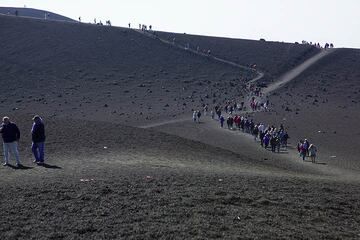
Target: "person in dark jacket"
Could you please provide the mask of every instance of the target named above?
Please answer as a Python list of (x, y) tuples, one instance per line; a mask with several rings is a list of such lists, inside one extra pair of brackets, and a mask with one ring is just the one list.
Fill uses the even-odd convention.
[(4, 161), (3, 165), (7, 167), (9, 160), (9, 154), (11, 151), (14, 155), (16, 160), (16, 166), (20, 168), (21, 164), (19, 158), (19, 154), (17, 146), (20, 138), (20, 131), (16, 124), (11, 122), (9, 118), (10, 117), (5, 116), (2, 120), (2, 124), (0, 128), (0, 133), (2, 134), (3, 142), (4, 157)]
[(40, 116), (36, 115), (33, 119), (34, 122), (32, 128), (31, 132), (32, 134), (32, 151), (34, 155), (35, 159), (34, 162), (38, 164), (43, 164), (44, 162), (44, 151), (45, 137), (46, 139), (45, 133), (45, 129), (44, 124)]

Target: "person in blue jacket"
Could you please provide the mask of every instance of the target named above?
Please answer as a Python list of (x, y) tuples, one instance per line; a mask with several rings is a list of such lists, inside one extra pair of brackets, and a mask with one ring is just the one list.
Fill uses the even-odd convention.
[(3, 165), (6, 166), (9, 164), (9, 154), (10, 152), (14, 154), (16, 162), (16, 167), (21, 167), (21, 164), (19, 158), (19, 154), (17, 146), (18, 146), (18, 142), (20, 138), (20, 131), (16, 124), (12, 122), (11, 122), (9, 117), (5, 116), (2, 120), (2, 123), (0, 128), (0, 132), (2, 136), (3, 140), (4, 161)]
[(35, 159), (34, 162), (38, 164), (43, 164), (44, 162), (44, 148), (46, 136), (45, 135), (45, 127), (43, 122), (40, 116), (37, 115), (33, 117), (33, 123), (31, 132), (32, 136), (32, 151), (34, 155)]

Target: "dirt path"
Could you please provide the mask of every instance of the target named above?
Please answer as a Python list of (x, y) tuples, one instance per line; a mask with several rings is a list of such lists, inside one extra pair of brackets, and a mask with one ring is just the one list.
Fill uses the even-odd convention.
[[(291, 70), (286, 73), (274, 82), (274, 83), (263, 89), (264, 97), (266, 97), (269, 93), (274, 91), (280, 88), (289, 82), (293, 80), (310, 67), (324, 57), (334, 52), (337, 49), (328, 49), (322, 51), (318, 54), (314, 56), (307, 60), (303, 63)], [(181, 118), (153, 123), (141, 126), (141, 128), (150, 128), (168, 124), (173, 123), (186, 121), (186, 120), (190, 119), (190, 113), (188, 118), (185, 116)], [(215, 60), (222, 62), (241, 68), (248, 68), (229, 61), (214, 57)], [(258, 76), (247, 83), (253, 83), (261, 79), (265, 74), (258, 72)], [(188, 50), (194, 52), (197, 54), (207, 56), (206, 54), (200, 53), (190, 49)], [(172, 45), (171, 43), (163, 39), (159, 39), (159, 40)], [(143, 33), (142, 31), (134, 30), (147, 35), (154, 36), (152, 35)], [(244, 114), (251, 111), (245, 111)], [(250, 94), (247, 99), (251, 98)]]
[(158, 37), (151, 33), (146, 31), (142, 31), (137, 29), (132, 29), (135, 31), (151, 38), (157, 39), (164, 43), (175, 47), (195, 54), (203, 57), (210, 58), (218, 62), (227, 64), (231, 66), (236, 67), (240, 69), (249, 71), (253, 72), (257, 74), (257, 75), (258, 76), (251, 80), (252, 82), (260, 80), (264, 75), (265, 74), (261, 72), (252, 68), (242, 65), (236, 63), (231, 61), (210, 55), (200, 52), (182, 45), (178, 44), (172, 42)]
[[(186, 138), (199, 141), (233, 151), (237, 153), (237, 146), (239, 142), (246, 143), (248, 151), (241, 150), (241, 153), (251, 157), (255, 151), (262, 151), (261, 156), (266, 159), (275, 157), (273, 156), (275, 155), (267, 151), (263, 151), (261, 147), (254, 145), (253, 139), (249, 134), (245, 134), (238, 131), (229, 131), (219, 128), (215, 121), (210, 120), (210, 118), (203, 116), (203, 123), (195, 127), (191, 121), (191, 113), (188, 117), (183, 115), (181, 118), (154, 123), (141, 127), (144, 128), (154, 128), (158, 130), (173, 134)], [(356, 173), (352, 171), (343, 170), (332, 166), (328, 166), (320, 160), (316, 165), (300, 161), (296, 149), (291, 148), (279, 155), (276, 155), (276, 159), (285, 159), (290, 160), (292, 164), (305, 166), (310, 173), (310, 168), (314, 170), (315, 169), (325, 174), (340, 176), (347, 176), (346, 178), (351, 180), (356, 179)], [(334, 52), (336, 49), (329, 49), (321, 52), (285, 74), (264, 90), (265, 96), (278, 89), (297, 77), (318, 61), (328, 55)], [(225, 135), (219, 139), (224, 139), (221, 141), (213, 141), (211, 135), (216, 131), (218, 136)], [(288, 166), (287, 162), (283, 162), (285, 168), (289, 167), (291, 168), (294, 166)], [(252, 82), (256, 82), (260, 76), (256, 78), (250, 81)], [(232, 134), (232, 138), (227, 138), (228, 134)], [(209, 136), (206, 132), (212, 132)], [(200, 134), (207, 137), (201, 137)], [(226, 144), (222, 144), (222, 142), (227, 142)], [(191, 127), (188, 129), (184, 126)], [(230, 142), (229, 139), (233, 139)]]
[(336, 51), (336, 49), (329, 49), (325, 50), (322, 50), (321, 52), (310, 58), (298, 66), (284, 74), (273, 83), (271, 84), (262, 91), (266, 95), (282, 87), (287, 83), (293, 80), (310, 67), (323, 58)]

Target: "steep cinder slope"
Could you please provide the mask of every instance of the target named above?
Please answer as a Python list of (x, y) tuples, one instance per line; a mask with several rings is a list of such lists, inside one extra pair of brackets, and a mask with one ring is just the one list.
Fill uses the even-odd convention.
[(195, 49), (198, 47), (201, 52), (206, 52), (210, 49), (212, 55), (229, 60), (242, 65), (250, 66), (256, 64), (257, 69), (262, 70), (265, 74), (264, 82), (272, 81), (289, 70), (303, 62), (320, 51), (320, 50), (312, 46), (296, 44), (276, 42), (259, 41), (251, 40), (214, 37), (162, 32), (154, 32), (159, 37), (171, 41), (175, 39), (175, 43), (185, 46), (185, 45), (189, 44), (190, 48)]
[(17, 16), (20, 17), (28, 17), (41, 19), (45, 19), (45, 13), (46, 15), (46, 19), (49, 20), (65, 21), (76, 22), (76, 21), (72, 19), (55, 13), (48, 11), (30, 8), (26, 8), (6, 7), (0, 7), (0, 14), (3, 14), (11, 16), (16, 16), (16, 10), (17, 12)]
[(245, 71), (198, 55), (181, 50), (147, 37), (133, 30), (87, 24), (56, 22), (2, 16), (0, 23), (0, 33), (2, 37), (0, 45), (0, 79), (2, 87), (1, 110), (8, 113), (14, 109), (31, 112), (44, 112), (48, 114), (97, 120), (122, 121), (132, 123), (136, 121), (145, 122), (156, 118), (173, 117), (179, 114), (188, 113), (194, 108), (200, 108), (203, 104), (221, 101), (242, 95), (244, 82), (253, 77), (254, 73)]
[(352, 49), (338, 49), (315, 64), (296, 79), (274, 92), (271, 97), (272, 107), (276, 112), (274, 113), (263, 113), (259, 114), (258, 119), (271, 123), (278, 123), (282, 122), (289, 127), (292, 134), (292, 142), (295, 144), (300, 138), (307, 138), (318, 146), (319, 150), (319, 160), (324, 161), (329, 164), (333, 164), (352, 169), (360, 169), (358, 158), (360, 154), (360, 149), (357, 147), (360, 140), (360, 130), (356, 127), (360, 120), (360, 50)]

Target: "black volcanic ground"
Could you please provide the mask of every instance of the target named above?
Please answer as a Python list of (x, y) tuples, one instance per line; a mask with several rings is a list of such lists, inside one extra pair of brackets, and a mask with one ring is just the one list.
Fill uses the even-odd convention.
[(16, 10), (17, 12), (17, 16), (22, 17), (40, 19), (44, 19), (46, 14), (47, 21), (48, 20), (74, 22), (75, 22), (75, 20), (49, 11), (42, 10), (30, 8), (26, 8), (6, 7), (0, 7), (0, 14), (6, 15), (9, 16), (16, 16)]
[[(277, 125), (284, 123), (290, 134), (290, 148), (277, 155), (263, 149), (249, 136), (238, 131), (220, 129), (217, 122), (204, 115), (200, 125), (191, 121), (192, 109), (202, 109), (203, 104), (222, 104), (227, 100), (243, 100), (247, 93), (244, 87), (246, 82), (257, 76), (256, 72), (240, 68), (172, 46), (131, 29), (0, 16), (0, 81), (1, 85), (0, 114), (8, 116), (17, 123), (22, 133), (19, 149), (24, 168), (1, 167), (0, 206), (0, 239), (345, 239), (359, 239), (359, 165), (357, 159), (360, 134), (356, 127), (359, 117), (359, 51), (354, 49), (338, 49), (322, 59), (285, 86), (269, 95), (270, 111), (250, 114), (255, 120)], [(319, 52), (316, 48), (296, 44), (217, 38), (179, 34), (176, 41), (211, 49), (214, 56), (248, 66), (254, 63), (265, 73), (264, 82), (276, 81), (280, 76)], [(47, 131), (46, 152), (46, 164), (43, 168), (32, 163), (30, 131), (34, 113), (43, 116)], [(298, 158), (294, 147), (299, 138), (307, 137), (319, 147), (319, 164), (304, 163)], [(159, 38), (172, 39), (174, 33), (157, 33)], [(152, 126), (146, 129), (137, 127)]]
[(255, 64), (257, 69), (265, 73), (266, 75), (262, 81), (267, 83), (272, 81), (276, 78), (303, 62), (303, 61), (319, 52), (319, 49), (309, 45), (303, 45), (287, 43), (273, 42), (260, 41), (214, 37), (210, 37), (194, 35), (163, 32), (155, 32), (159, 37), (169, 41), (173, 41), (175, 37), (175, 43), (184, 46), (188, 45), (191, 48), (197, 50), (197, 46), (201, 52), (210, 50), (212, 54), (221, 58), (226, 59), (245, 66), (251, 66)]

